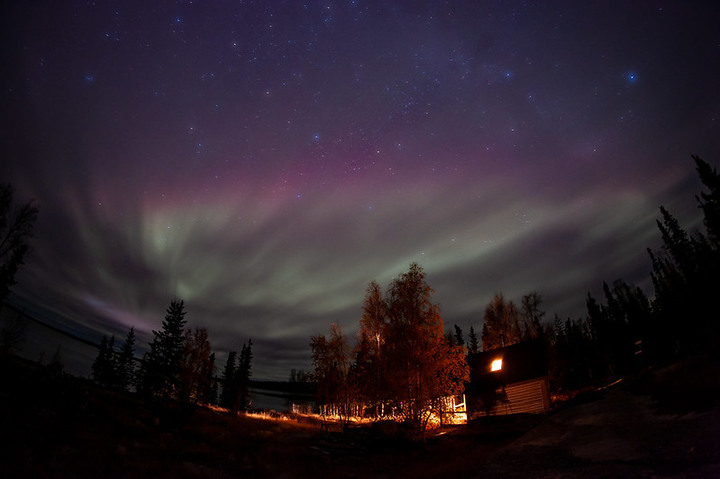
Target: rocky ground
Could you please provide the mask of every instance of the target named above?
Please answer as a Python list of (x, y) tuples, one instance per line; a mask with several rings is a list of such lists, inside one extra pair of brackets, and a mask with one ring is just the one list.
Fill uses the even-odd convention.
[(313, 418), (283, 418), (231, 417), (213, 410), (152, 407), (131, 396), (102, 391), (86, 381), (61, 376), (47, 368), (3, 358), (0, 367), (3, 380), (0, 386), (0, 476), (5, 477), (338, 477), (654, 477), (720, 477), (720, 363), (699, 357), (631, 378), (604, 390), (582, 395), (543, 416), (488, 418), (471, 424), (436, 431), (421, 442), (405, 440), (379, 428), (357, 427), (342, 432), (338, 427), (326, 428)]

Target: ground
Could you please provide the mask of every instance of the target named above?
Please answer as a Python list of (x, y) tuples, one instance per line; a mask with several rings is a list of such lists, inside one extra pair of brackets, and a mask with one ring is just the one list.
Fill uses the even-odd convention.
[(4, 357), (0, 362), (3, 381), (0, 387), (0, 441), (5, 445), (0, 452), (0, 474), (4, 477), (194, 477), (198, 478), (263, 477), (542, 477), (720, 477), (720, 362), (696, 358), (628, 378), (604, 390), (587, 393), (555, 408), (549, 415), (487, 418), (469, 425), (446, 428), (429, 434), (425, 441), (410, 441), (396, 436), (397, 429), (381, 427), (353, 427), (342, 431), (336, 424), (326, 428), (316, 418), (231, 416), (208, 409), (150, 406), (129, 395), (103, 391), (87, 381), (60, 376), (57, 371)]

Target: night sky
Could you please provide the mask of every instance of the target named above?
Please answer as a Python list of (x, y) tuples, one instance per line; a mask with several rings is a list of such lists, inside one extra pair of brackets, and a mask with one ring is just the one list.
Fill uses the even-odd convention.
[(715, 2), (517, 2), (513, 1), (421, 2), (236, 2), (123, 2), (5, 2), (0, 9), (2, 111), (0, 180), (13, 182), (19, 200), (34, 198), (41, 210), (32, 254), (18, 276), (15, 301), (70, 329), (123, 336), (132, 325), (147, 342), (174, 296), (185, 299), (189, 326), (205, 326), (219, 358), (253, 338), (255, 378), (286, 379), (291, 368), (310, 369), (309, 339), (337, 322), (351, 337), (356, 333), (366, 287), (372, 279), (384, 286), (416, 261), (424, 268), (446, 324), (481, 330), (484, 309), (496, 291), (517, 302), (534, 289), (543, 296), (548, 319), (584, 316), (587, 292), (601, 298), (603, 282), (622, 278), (652, 293), (646, 248), (661, 245), (655, 221), (663, 204), (690, 230), (701, 226), (694, 196), (701, 190), (690, 154), (697, 154), (717, 167), (720, 156), (720, 9)]

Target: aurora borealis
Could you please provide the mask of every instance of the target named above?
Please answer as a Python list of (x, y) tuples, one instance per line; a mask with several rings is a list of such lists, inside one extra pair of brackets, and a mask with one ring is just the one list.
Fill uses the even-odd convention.
[(543, 296), (548, 319), (584, 316), (586, 293), (601, 294), (602, 282), (619, 278), (639, 284), (652, 296), (646, 248), (661, 244), (655, 222), (662, 204), (690, 229), (700, 225), (694, 195), (701, 189), (689, 154), (697, 154), (717, 167), (720, 156), (720, 59), (719, 8), (711, 2), (485, 2), (357, 2), (337, 2), (10, 2), (2, 7), (2, 180), (13, 182), (19, 199), (34, 198), (41, 209), (32, 254), (19, 275), (15, 296), (63, 321), (121, 337), (131, 325), (146, 339), (175, 295), (186, 301), (189, 326), (206, 326), (218, 355), (253, 338), (255, 377), (285, 379), (290, 368), (309, 369), (309, 338), (338, 322), (350, 336), (356, 330), (366, 286), (373, 279), (384, 285), (415, 261), (424, 267), (447, 326), (481, 329), (483, 309), (497, 291), (516, 301), (534, 289)]

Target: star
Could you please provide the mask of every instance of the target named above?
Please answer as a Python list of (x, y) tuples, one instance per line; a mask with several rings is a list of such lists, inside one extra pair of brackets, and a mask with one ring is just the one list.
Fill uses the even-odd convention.
[[(678, 220), (703, 227), (693, 199), (699, 191), (692, 166), (682, 168), (683, 155), (693, 152), (717, 164), (720, 146), (714, 133), (720, 108), (716, 87), (718, 42), (713, 30), (699, 27), (720, 23), (720, 10), (697, 2), (672, 2), (658, 6), (602, 8), (602, 4), (515, 2), (203, 2), (118, 2), (118, 8), (98, 2), (45, 2), (41, 16), (33, 2), (16, 0), (4, 25), (6, 55), (0, 55), (3, 124), (12, 129), (0, 137), (4, 155), (0, 175), (17, 186), (19, 198), (36, 198), (42, 205), (34, 258), (23, 267), (17, 293), (29, 298), (56, 298), (44, 305), (54, 310), (75, 311), (97, 329), (124, 335), (131, 325), (149, 334), (180, 282), (187, 283), (190, 325), (206, 325), (219, 357), (251, 336), (258, 341), (257, 376), (284, 380), (290, 368), (310, 368), (308, 338), (337, 321), (352, 335), (368, 280), (385, 283), (425, 252), (423, 262), (448, 321), (481, 330), (483, 309), (496, 291), (516, 301), (535, 288), (546, 298), (547, 316), (580, 317), (586, 313), (586, 293), (620, 277), (653, 292), (645, 250), (660, 243), (654, 221), (659, 204), (678, 205)], [(77, 307), (88, 294), (112, 305), (113, 313)], [(137, 277), (108, 274), (117, 264), (137, 264)]]

